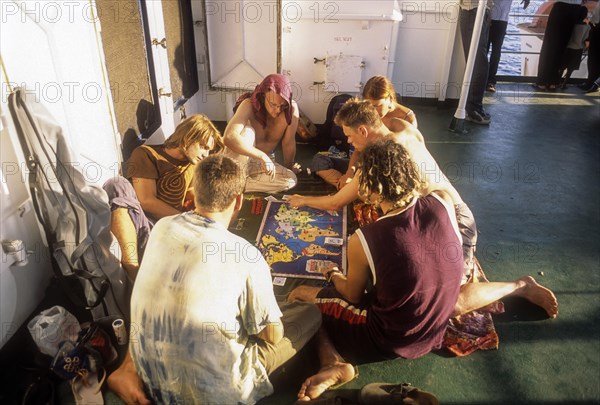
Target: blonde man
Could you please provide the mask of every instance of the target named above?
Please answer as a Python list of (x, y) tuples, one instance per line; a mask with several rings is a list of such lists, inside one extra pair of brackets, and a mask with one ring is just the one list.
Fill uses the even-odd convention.
[(106, 182), (104, 188), (108, 195), (112, 211), (111, 230), (119, 242), (122, 253), (122, 264), (133, 281), (153, 223), (163, 217), (180, 213), (193, 207), (193, 194), (191, 187), (194, 165), (212, 153), (219, 153), (224, 147), (221, 135), (214, 125), (206, 116), (198, 114), (187, 118), (177, 126), (174, 133), (162, 145), (143, 145), (133, 151), (124, 169), (125, 177), (116, 177)]

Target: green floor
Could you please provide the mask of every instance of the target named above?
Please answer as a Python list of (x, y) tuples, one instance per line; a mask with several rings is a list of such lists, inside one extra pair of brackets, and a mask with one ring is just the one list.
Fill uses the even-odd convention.
[[(471, 132), (462, 136), (447, 131), (456, 108), (408, 104), (416, 111), (428, 148), (474, 212), (480, 233), (477, 255), (490, 281), (511, 280), (529, 274), (556, 293), (559, 303), (559, 317), (548, 321), (535, 307), (523, 302), (507, 300), (507, 313), (494, 319), (501, 343), (499, 350), (475, 353), (463, 358), (456, 358), (440, 353), (432, 353), (415, 360), (397, 360), (361, 365), (359, 377), (343, 388), (357, 388), (371, 382), (407, 382), (436, 394), (443, 404), (534, 404), (600, 404), (600, 266), (599, 257), (600, 225), (600, 141), (600, 104), (598, 93), (583, 95), (575, 88), (555, 93), (535, 93), (527, 84), (500, 84), (498, 93), (486, 99), (487, 108), (493, 117), (490, 127), (466, 126)], [(314, 352), (307, 351), (278, 387), (275, 394), (262, 400), (259, 404), (292, 404), (302, 380), (313, 372), (316, 365)], [(255, 238), (260, 217), (251, 215), (248, 203), (241, 214), (247, 219), (242, 234), (249, 239)], [(311, 178), (301, 176), (300, 191), (317, 193), (330, 191)], [(298, 148), (298, 160), (306, 166), (316, 148), (305, 145)], [(59, 403), (73, 403), (66, 384), (59, 391)], [(284, 288), (275, 288), (281, 300), (296, 281), (289, 280)], [(106, 403), (119, 403), (111, 393), (106, 394)]]
[[(493, 122), (488, 128), (465, 124), (470, 131), (467, 135), (458, 135), (447, 130), (456, 108), (434, 106), (409, 105), (416, 111), (428, 148), (474, 212), (480, 233), (477, 256), (491, 281), (511, 280), (530, 274), (556, 293), (559, 303), (559, 317), (553, 320), (544, 319), (543, 314), (525, 301), (506, 300), (507, 313), (494, 319), (501, 343), (498, 351), (477, 352), (464, 358), (455, 358), (439, 353), (432, 353), (415, 360), (398, 360), (361, 365), (359, 378), (344, 387), (357, 388), (371, 382), (407, 382), (436, 394), (443, 404), (575, 404), (600, 403), (600, 265), (599, 261), (600, 219), (599, 157), (600, 104), (598, 93), (582, 96), (577, 88), (555, 93), (535, 93), (528, 84), (499, 85), (499, 92), (485, 100)], [(301, 380), (290, 382), (260, 404), (292, 404)], [(299, 160), (307, 164), (309, 153), (299, 149)]]

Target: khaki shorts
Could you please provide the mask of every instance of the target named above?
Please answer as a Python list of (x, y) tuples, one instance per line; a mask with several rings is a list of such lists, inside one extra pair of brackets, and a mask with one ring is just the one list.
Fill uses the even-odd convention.
[(284, 326), (284, 336), (282, 340), (274, 345), (261, 340), (257, 341), (259, 359), (264, 366), (269, 376), (270, 374), (289, 360), (303, 348), (317, 332), (321, 325), (321, 312), (315, 304), (294, 301), (296, 302), (280, 304), (280, 308), (283, 315), (281, 319)]

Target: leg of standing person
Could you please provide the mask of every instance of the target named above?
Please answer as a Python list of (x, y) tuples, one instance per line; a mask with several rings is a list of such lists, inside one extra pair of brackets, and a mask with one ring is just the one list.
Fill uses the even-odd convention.
[(550, 78), (549, 70), (551, 65), (553, 64), (554, 55), (558, 36), (556, 28), (558, 21), (561, 17), (560, 13), (556, 7), (558, 3), (555, 3), (554, 6), (550, 12), (545, 30), (539, 57), (538, 64), (538, 71), (535, 85), (540, 89), (545, 90), (549, 84)]
[[(483, 99), (487, 83), (487, 78), (489, 67), (487, 55), (487, 45), (489, 32), (490, 20), (489, 11), (486, 10), (482, 25), (479, 43), (477, 49), (466, 106), (467, 118), (471, 121), (482, 124), (489, 124), (490, 120), (490, 116), (483, 110)], [(469, 50), (476, 17), (478, 9), (466, 10), (461, 9), (459, 16), (461, 33), (465, 58), (468, 59)]]
[(540, 54), (538, 66), (538, 73), (536, 85), (542, 89), (549, 88), (554, 88), (560, 84), (560, 64), (569, 39), (574, 26), (576, 22), (577, 12), (580, 5), (556, 2), (549, 15)]
[[(588, 68), (588, 76), (586, 82), (580, 86), (585, 91), (597, 91), (600, 79), (600, 24), (592, 25), (589, 35), (589, 42), (587, 66)], [(600, 5), (596, 6), (600, 8)]]
[(487, 84), (487, 91), (494, 92), (496, 91), (497, 78), (496, 77), (501, 57), (501, 50), (506, 33), (508, 21), (492, 20), (490, 26), (488, 44), (488, 53), (491, 47), (491, 53), (489, 63), (489, 70)]

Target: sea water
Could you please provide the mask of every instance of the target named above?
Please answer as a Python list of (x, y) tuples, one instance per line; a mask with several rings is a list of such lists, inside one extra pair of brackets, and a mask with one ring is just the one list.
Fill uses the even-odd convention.
[(521, 76), (521, 56), (517, 53), (507, 53), (503, 51), (516, 52), (521, 52), (521, 40), (519, 36), (514, 34), (519, 34), (520, 30), (517, 28), (517, 24), (533, 21), (531, 15), (535, 14), (538, 8), (544, 1), (537, 0), (531, 1), (528, 7), (524, 10), (520, 0), (513, 0), (509, 17), (506, 36), (503, 43), (502, 50), (503, 52), (501, 58), (498, 70), (498, 75), (515, 76)]

